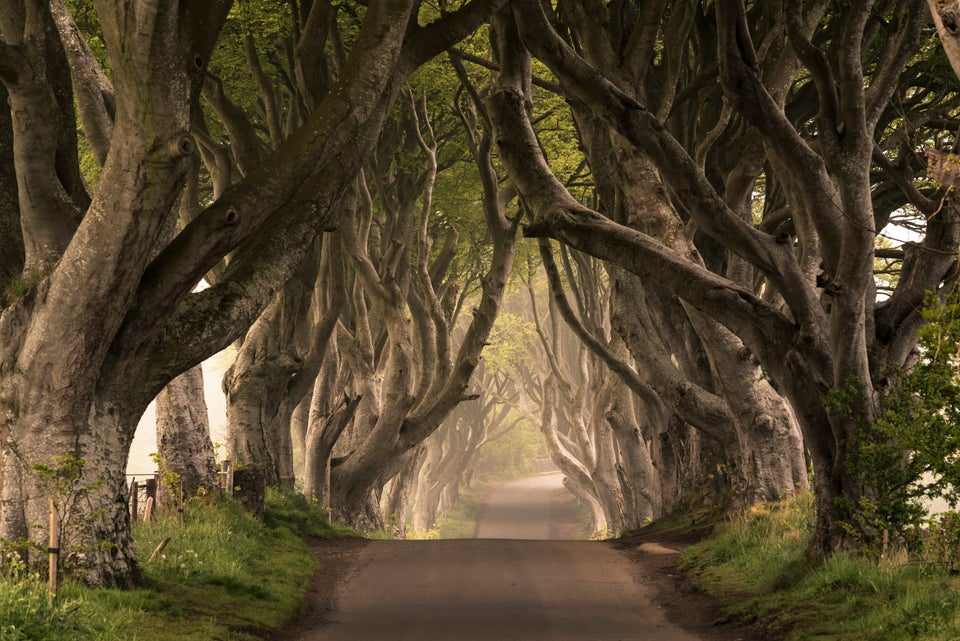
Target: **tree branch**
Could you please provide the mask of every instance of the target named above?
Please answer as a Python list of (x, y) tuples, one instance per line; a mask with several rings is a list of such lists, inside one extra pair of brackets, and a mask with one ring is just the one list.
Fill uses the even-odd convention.
[(550, 292), (563, 319), (578, 338), (616, 374), (636, 395), (648, 402), (659, 403), (659, 397), (651, 386), (644, 380), (626, 363), (619, 359), (594, 336), (587, 331), (570, 306), (563, 292), (561, 279), (548, 241), (540, 238), (539, 245), (540, 253), (548, 280)]
[(77, 106), (85, 137), (89, 144), (98, 163), (103, 166), (110, 146), (116, 109), (116, 101), (112, 85), (104, 73), (100, 65), (62, 0), (51, 0), (50, 7), (70, 65), (71, 75)]
[[(578, 203), (554, 177), (544, 159), (525, 114), (521, 98), (511, 91), (501, 89), (491, 97), (501, 157), (511, 178), (533, 212), (535, 222), (524, 230), (526, 236), (550, 236), (597, 257), (613, 262), (640, 276), (654, 279), (728, 327), (742, 338), (758, 356), (768, 362), (778, 360), (778, 350), (771, 350), (771, 346), (788, 344), (795, 334), (795, 325), (750, 292), (735, 285), (682, 257), (642, 233), (617, 224)], [(822, 321), (811, 312), (811, 317), (819, 328)]]
[[(698, 169), (683, 147), (655, 118), (633, 99), (620, 91), (562, 42), (546, 19), (538, 2), (531, 0), (518, 0), (512, 5), (525, 45), (558, 75), (572, 94), (589, 106), (594, 113), (650, 157), (663, 174), (665, 181), (682, 200), (703, 230), (762, 271), (784, 296), (796, 317), (813, 326), (823, 327), (823, 320), (816, 294), (797, 267), (792, 253), (768, 235), (755, 229), (731, 210)], [(497, 100), (503, 110), (511, 102), (510, 110), (516, 111), (518, 95), (515, 90), (500, 90)], [(508, 141), (514, 147), (516, 141), (506, 139), (511, 136), (521, 136), (528, 142), (535, 139), (517, 130), (498, 133), (498, 145)], [(515, 124), (517, 117), (527, 118), (520, 110), (512, 117)]]

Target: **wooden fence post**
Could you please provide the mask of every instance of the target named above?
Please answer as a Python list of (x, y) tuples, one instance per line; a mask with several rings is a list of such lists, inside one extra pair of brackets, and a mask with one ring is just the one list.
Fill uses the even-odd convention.
[(179, 525), (182, 527), (184, 524), (184, 492), (183, 481), (182, 476), (179, 481), (178, 513), (179, 515)]
[(146, 523), (150, 523), (152, 520), (153, 510), (154, 512), (155, 501), (154, 497), (147, 497), (145, 504), (145, 510), (143, 520)]
[(145, 481), (146, 493), (146, 500), (150, 501), (152, 498), (153, 506), (156, 507), (157, 501), (158, 483), (156, 477), (151, 477), (153, 478), (149, 478)]
[(54, 498), (51, 496), (49, 500), (50, 505), (49, 532), (49, 545), (48, 549), (49, 561), (49, 592), (48, 596), (49, 604), (52, 607), (56, 599), (58, 588), (58, 568), (60, 551), (59, 548), (59, 521)]
[(131, 483), (131, 498), (130, 503), (131, 523), (135, 523), (138, 517), (139, 501), (139, 485), (135, 478)]
[(229, 496), (233, 496), (234, 481), (232, 461), (228, 460), (224, 460), (220, 463), (222, 479), (222, 487), (225, 493)]

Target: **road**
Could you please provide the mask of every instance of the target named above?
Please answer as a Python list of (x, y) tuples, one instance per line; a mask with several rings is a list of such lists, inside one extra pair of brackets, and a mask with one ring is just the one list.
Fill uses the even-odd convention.
[(563, 500), (554, 480), (534, 479), (530, 483), (508, 484), (491, 493), (477, 527), (477, 535), (503, 537), (432, 541), (372, 541), (355, 551), (354, 568), (342, 585), (331, 610), (315, 623), (289, 632), (282, 641), (695, 641), (699, 639), (667, 623), (663, 611), (651, 603), (652, 590), (638, 580), (634, 566), (625, 554), (602, 542), (520, 539), (518, 535), (547, 539), (559, 529), (550, 523), (551, 515), (565, 514), (550, 503)]
[(563, 474), (555, 473), (520, 479), (496, 485), (490, 491), (478, 518), (475, 537), (487, 539), (566, 540), (577, 538), (581, 533), (573, 497), (563, 486)]

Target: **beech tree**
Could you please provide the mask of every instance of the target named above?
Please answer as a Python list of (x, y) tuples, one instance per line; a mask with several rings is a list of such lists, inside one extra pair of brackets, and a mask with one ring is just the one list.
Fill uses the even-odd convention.
[[(739, 0), (722, 0), (705, 7), (701, 16), (714, 26), (720, 88), (737, 117), (719, 127), (746, 127), (764, 143), (743, 159), (756, 161), (754, 173), (745, 175), (747, 186), (755, 184), (761, 169), (780, 183), (792, 228), (783, 236), (754, 225), (732, 192), (706, 174), (690, 142), (677, 139), (635, 86), (607, 74), (560, 39), (539, 2), (518, 0), (497, 16), (500, 61), (518, 61), (502, 72), (499, 90), (490, 98), (499, 149), (510, 174), (535, 218), (525, 234), (551, 237), (616, 264), (647, 282), (654, 280), (689, 307), (718, 322), (739, 338), (790, 404), (802, 430), (813, 468), (817, 511), (816, 548), (826, 554), (875, 535), (855, 514), (871, 491), (852, 472), (849, 462), (861, 436), (858, 426), (869, 420), (889, 364), (909, 364), (915, 346), (924, 292), (936, 289), (954, 273), (960, 230), (955, 209), (919, 192), (902, 169), (895, 173), (902, 194), (926, 215), (926, 237), (905, 251), (902, 276), (889, 299), (877, 301), (873, 276), (875, 240), (889, 212), (875, 202), (873, 163), (886, 170), (895, 169), (879, 140), (897, 118), (890, 102), (900, 97), (898, 80), (917, 49), (918, 36), (928, 17), (922, 2), (867, 2), (826, 10), (828, 3), (754, 4), (749, 12)], [(718, 274), (674, 252), (654, 238), (587, 207), (573, 199), (547, 168), (523, 107), (530, 96), (521, 78), (527, 49), (551, 68), (569, 95), (620, 136), (621, 142), (651, 160), (676, 204), (703, 233), (763, 276), (766, 295), (760, 296), (728, 274)], [(830, 390), (854, 381), (860, 394), (854, 418), (830, 413), (823, 400)], [(791, 92), (809, 92), (813, 113), (793, 121), (783, 106)], [(776, 73), (783, 66), (807, 73), (810, 82), (793, 84), (797, 75)], [(650, 51), (630, 49), (643, 71)], [(789, 47), (778, 47), (777, 33), (786, 33)], [(637, 13), (637, 28), (646, 23)]]
[[(488, 127), (465, 118), (470, 149), (482, 181), (480, 206), (491, 250), (480, 280), (480, 289), (458, 342), (454, 340), (458, 285), (448, 273), (457, 235), (448, 233), (435, 256), (431, 256), (432, 193), (438, 167), (437, 144), (439, 137), (422, 111), (413, 103), (408, 113), (412, 120), (405, 136), (427, 161), (422, 176), (397, 163), (388, 172), (384, 166), (360, 177), (361, 203), (356, 229), (343, 226), (343, 246), (356, 275), (349, 326), (341, 326), (337, 341), (350, 360), (354, 390), (363, 396), (341, 449), (345, 454), (331, 468), (331, 497), (335, 514), (347, 522), (380, 524), (379, 505), (373, 492), (395, 474), (408, 454), (434, 432), (460, 403), (475, 398), (466, 391), (497, 316), (513, 264), (519, 222), (506, 216), (511, 191), (501, 191), (490, 156), (492, 141)], [(376, 177), (389, 178), (376, 185), (374, 192), (382, 209), (375, 211), (367, 188)]]
[[(89, 510), (81, 519), (77, 562), (90, 584), (126, 584), (136, 567), (128, 530), (124, 468), (133, 431), (148, 402), (173, 378), (239, 338), (261, 313), (311, 249), (318, 234), (337, 225), (339, 199), (364, 161), (403, 82), (418, 66), (474, 30), (496, 3), (479, 0), (421, 24), (417, 3), (404, 0), (371, 1), (339, 78), (326, 98), (307, 106), (301, 125), (258, 165), (251, 167), (157, 253), (162, 230), (176, 216), (191, 156), (196, 152), (197, 107), (211, 54), (232, 4), (229, 0), (138, 2), (93, 1), (109, 66), (110, 92), (96, 85), (105, 77), (88, 51), (63, 46), (47, 1), (17, 0), (0, 5), (0, 77), (7, 93), (0, 135), (12, 154), (0, 161), (2, 180), (16, 176), (17, 208), (4, 198), (2, 246), (22, 249), (3, 252), (3, 273), (20, 275), (6, 286), (0, 316), (0, 418), (4, 437), (0, 467), (0, 536), (10, 540), (44, 535), (32, 526), (47, 522), (47, 500), (31, 468), (64, 453), (85, 461), (85, 477), (101, 482), (91, 492)], [(76, 125), (78, 115), (86, 136), (104, 155), (100, 182), (88, 192), (78, 168)], [(295, 3), (301, 31), (298, 46), (311, 47), (313, 25), (331, 6), (322, 2)], [(229, 253), (230, 262), (210, 288), (194, 292), (194, 286)], [(309, 76), (320, 71), (307, 63), (300, 71)]]

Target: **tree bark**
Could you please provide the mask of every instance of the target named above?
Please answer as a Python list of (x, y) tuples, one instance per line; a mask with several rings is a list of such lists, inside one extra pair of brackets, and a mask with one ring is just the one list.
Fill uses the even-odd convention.
[(0, 244), (0, 282), (6, 291), (0, 291), (0, 300), (4, 300), (10, 295), (7, 291), (10, 283), (22, 274), (24, 262), (23, 242), (20, 221), (19, 200), (17, 194), (17, 178), (14, 164), (12, 124), (9, 111), (6, 88), (0, 83), (0, 239), (4, 239)]
[(156, 397), (156, 439), (162, 473), (175, 473), (182, 482), (183, 494), (187, 498), (215, 490), (218, 486), (216, 457), (210, 436), (209, 421), (204, 393), (204, 381), (201, 366), (197, 365), (175, 379)]
[(939, 37), (948, 60), (956, 75), (960, 79), (960, 3), (955, 0), (927, 0), (927, 4)]

